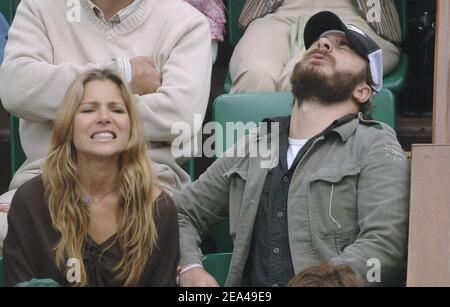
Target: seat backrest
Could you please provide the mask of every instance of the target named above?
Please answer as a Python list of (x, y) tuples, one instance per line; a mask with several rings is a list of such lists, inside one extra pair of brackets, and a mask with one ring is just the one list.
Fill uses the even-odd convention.
[(202, 258), (203, 266), (206, 271), (210, 274), (216, 279), (220, 286), (224, 287), (228, 275), (230, 263), (231, 261), (232, 253), (213, 253), (205, 255), (203, 259)]
[(240, 14), (245, 3), (245, 0), (226, 0), (226, 4), (228, 15), (227, 28), (228, 36), (228, 40), (231, 46), (236, 46), (236, 45), (243, 34), (244, 30), (240, 28), (238, 23)]
[(4, 285), (4, 281), (5, 277), (4, 274), (3, 261), (3, 257), (0, 257), (0, 287), (3, 287)]
[(11, 139), (10, 143), (11, 157), (11, 175), (15, 175), (14, 174), (24, 162), (26, 158), (25, 154), (21, 145), (19, 130), (19, 118), (10, 115), (10, 135)]
[[(10, 133), (11, 139), (10, 143), (11, 157), (11, 164), (12, 174), (16, 173), (15, 172), (25, 160), (25, 154), (24, 154), (20, 143), (19, 130), (19, 120), (11, 115), (10, 116)], [(2, 63), (4, 54), (4, 49), (7, 40), (9, 27), (8, 23), (0, 11), (0, 64)]]
[(6, 20), (1, 12), (0, 13), (0, 64), (2, 63), (4, 55), (4, 50), (6, 43), (8, 34), (9, 26), (8, 22)]
[[(20, 141), (19, 130), (19, 119), (11, 115), (10, 116), (10, 135), (11, 139), (10, 143), (11, 159), (11, 171), (13, 175), (20, 166), (25, 160), (25, 155), (22, 148)], [(7, 40), (9, 27), (7, 19), (11, 21), (13, 12), (13, 8), (12, 1), (9, 0), (5, 1), (1, 1), (0, 6), (0, 65), (2, 61), (4, 53), (4, 48)], [(3, 15), (5, 13), (6, 20)]]
[[(216, 147), (216, 157), (227, 149), (243, 136), (235, 131), (234, 137), (230, 137), (226, 132), (226, 124), (229, 123), (243, 122), (244, 124), (253, 123), (257, 124), (265, 118), (270, 117), (286, 116), (290, 114), (292, 109), (293, 97), (290, 92), (274, 92), (270, 93), (254, 93), (232, 94), (225, 94), (217, 97), (213, 104), (213, 119), (215, 123), (223, 128), (223, 133), (216, 133), (221, 130), (216, 129), (215, 137)], [(222, 149), (219, 145), (223, 145)]]
[(396, 96), (389, 89), (383, 88), (375, 97), (373, 104), (373, 110), (372, 117), (373, 119), (387, 124), (394, 129), (396, 128)]
[(0, 11), (3, 15), (5, 18), (7, 22), (11, 24), (14, 15), (15, 9), (15, 5), (13, 2), (13, 0), (1, 0), (0, 3)]
[[(236, 45), (243, 34), (244, 30), (240, 28), (238, 22), (241, 11), (245, 3), (245, 0), (227, 0), (228, 20), (227, 24), (228, 32), (228, 36), (229, 42), (231, 46), (236, 46)], [(406, 39), (408, 29), (407, 6), (407, 0), (395, 0), (396, 7), (398, 12), (400, 23), (402, 40)]]
[(230, 233), (229, 225), (229, 221), (228, 219), (226, 220), (221, 222), (216, 225), (214, 225), (213, 230), (213, 238), (215, 246), (215, 252), (217, 253), (221, 253), (232, 252), (233, 250), (234, 245), (229, 233)]
[(407, 5), (407, 0), (395, 0), (395, 2), (397, 10), (399, 16), (401, 31), (401, 35), (402, 41), (406, 40), (406, 38), (408, 34), (408, 24)]
[[(233, 94), (225, 94), (220, 96), (214, 101), (213, 108), (213, 120), (222, 127), (223, 134), (217, 132), (221, 129), (216, 129), (216, 156), (217, 156), (236, 142), (242, 135), (237, 135), (236, 130), (234, 137), (227, 136), (226, 122), (234, 123), (241, 122), (245, 124), (252, 122), (258, 124), (262, 119), (270, 117), (286, 116), (291, 113), (293, 101), (293, 95), (289, 92), (273, 92), (271, 93), (255, 93)], [(372, 116), (376, 120), (381, 121), (386, 123), (395, 129), (396, 125), (395, 96), (387, 89), (382, 89), (376, 96), (373, 103), (374, 107)]]

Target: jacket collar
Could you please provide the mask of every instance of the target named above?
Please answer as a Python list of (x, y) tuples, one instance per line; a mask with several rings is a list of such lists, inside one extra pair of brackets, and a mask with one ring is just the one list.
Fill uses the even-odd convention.
[(345, 120), (347, 120), (347, 122), (341, 124), (332, 129), (332, 131), (336, 132), (341, 138), (343, 142), (347, 141), (355, 132), (359, 123), (359, 122), (362, 118), (363, 120), (362, 113), (358, 113), (357, 117), (353, 117), (353, 119), (349, 120), (348, 119), (348, 115), (336, 121)]
[[(349, 114), (340, 118), (336, 120), (327, 128), (321, 133), (326, 136), (330, 133), (334, 132), (338, 134), (344, 142), (348, 140), (355, 132), (360, 121), (364, 121), (362, 113), (358, 113), (356, 117), (352, 114)], [(279, 127), (280, 141), (287, 140), (289, 133), (290, 122), (291, 116), (281, 117), (276, 118), (264, 119), (264, 122), (272, 123), (273, 122), (279, 122)], [(268, 128), (272, 127), (269, 123)]]

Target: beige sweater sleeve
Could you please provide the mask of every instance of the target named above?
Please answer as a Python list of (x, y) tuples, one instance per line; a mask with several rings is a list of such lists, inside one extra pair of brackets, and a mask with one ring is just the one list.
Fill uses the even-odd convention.
[(112, 62), (96, 64), (92, 63), (82, 66), (67, 62), (59, 65), (53, 65), (53, 47), (47, 36), (45, 24), (38, 11), (34, 6), (32, 1), (23, 1), (16, 13), (13, 25), (10, 30), (3, 63), (0, 70), (0, 96), (5, 109), (11, 113), (26, 120), (37, 121), (53, 120), (57, 109), (67, 89), (73, 80), (84, 70), (91, 68), (102, 68), (106, 65), (112, 65)]
[[(210, 31), (209, 26), (205, 18), (201, 16), (192, 20), (191, 25), (180, 37), (180, 39), (172, 50), (161, 50), (160, 53), (170, 52), (166, 62), (161, 64), (162, 85), (156, 93), (140, 96), (135, 95), (143, 121), (145, 133), (153, 142), (172, 142), (177, 135), (171, 133), (171, 129), (175, 123), (185, 122), (194, 130), (194, 114), (200, 114), (204, 119), (209, 97), (212, 65)], [(191, 131), (196, 133), (199, 131)]]

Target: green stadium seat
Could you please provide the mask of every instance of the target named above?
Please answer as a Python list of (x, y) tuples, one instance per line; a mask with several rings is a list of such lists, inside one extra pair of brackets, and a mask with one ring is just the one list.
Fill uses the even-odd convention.
[(190, 176), (191, 181), (195, 181), (196, 177), (195, 176), (195, 167), (194, 158), (191, 158), (190, 160), (186, 162), (181, 166)]
[[(293, 97), (292, 93), (288, 92), (274, 92), (270, 93), (253, 93), (231, 94), (224, 94), (216, 98), (213, 104), (213, 119), (217, 125), (224, 127), (224, 134), (222, 137), (224, 150), (228, 148), (236, 142), (236, 138), (227, 143), (227, 137), (225, 134), (225, 126), (227, 122), (242, 122), (246, 124), (250, 122), (258, 123), (263, 119), (269, 117), (286, 116), (290, 114), (292, 109)], [(384, 88), (376, 95), (373, 103), (374, 107), (372, 117), (375, 119), (386, 123), (395, 129), (396, 127), (396, 112), (395, 107), (396, 101), (395, 97), (391, 91)], [(217, 157), (221, 152), (216, 152)], [(215, 147), (220, 149), (220, 146)], [(220, 135), (215, 137), (221, 137)]]
[(232, 257), (232, 253), (213, 253), (205, 255), (203, 259), (202, 258), (203, 266), (206, 271), (210, 274), (216, 279), (220, 286), (224, 287), (228, 275), (230, 263)]
[[(406, 53), (401, 53), (400, 59), (396, 69), (383, 78), (383, 87), (388, 89), (395, 93), (397, 93), (405, 88), (407, 80), (408, 68), (408, 57)], [(227, 0), (228, 20), (228, 41), (232, 47), (236, 46), (244, 31), (239, 27), (238, 22), (239, 16), (245, 2), (245, 0)], [(406, 40), (408, 28), (407, 7), (407, 0), (395, 0), (399, 16), (401, 29), (402, 40)], [(225, 93), (229, 93), (232, 85), (232, 80), (228, 71), (225, 81), (224, 88)]]
[(395, 130), (397, 126), (396, 115), (396, 97), (391, 90), (387, 89), (388, 88), (383, 88), (375, 97), (373, 104), (374, 108), (373, 107), (372, 117), (373, 119), (387, 124)]
[(3, 15), (8, 23), (11, 24), (12, 22), (15, 11), (15, 5), (12, 0), (1, 0), (0, 3), (0, 11)]
[(33, 278), (27, 281), (21, 282), (15, 285), (14, 287), (34, 287), (32, 288), (41, 287), (61, 287), (55, 280), (48, 278), (43, 278), (39, 279), (35, 278)]
[(0, 13), (0, 66), (2, 62), (4, 57), (4, 48), (5, 48), (8, 35), (9, 25), (8, 23), (1, 12)]
[(215, 246), (215, 252), (217, 253), (221, 253), (232, 252), (233, 250), (234, 245), (232, 240), (229, 234), (229, 220), (227, 219), (214, 226), (213, 231), (213, 238)]
[[(11, 162), (11, 170), (12, 176), (25, 160), (25, 155), (23, 151), (20, 143), (19, 130), (19, 119), (11, 115), (10, 115), (9, 119), (10, 129), (10, 134), (11, 142), (10, 140)], [(5, 18), (7, 22), (11, 23), (14, 15), (15, 6), (12, 0), (2, 0), (0, 3), (0, 12)], [(3, 35), (3, 30), (1, 34)]]
[[(220, 137), (222, 137), (223, 151), (235, 143), (241, 136), (235, 137), (227, 142), (227, 137), (225, 129), (227, 121), (232, 123), (241, 122), (245, 124), (252, 122), (258, 124), (263, 118), (270, 117), (285, 116), (290, 114), (292, 109), (293, 97), (290, 92), (273, 92), (271, 93), (253, 93), (231, 94), (224, 94), (216, 98), (213, 104), (213, 119), (216, 124), (223, 127), (224, 133), (222, 136), (216, 132), (216, 144), (220, 142)], [(217, 151), (222, 148), (216, 145), (216, 157), (222, 153)]]
[(25, 154), (21, 145), (19, 130), (19, 118), (18, 118), (10, 114), (10, 134), (11, 140), (10, 139), (11, 162), (11, 175), (13, 176), (23, 163), (26, 158)]
[[(11, 139), (10, 143), (11, 159), (11, 164), (12, 176), (17, 169), (18, 169), (25, 159), (25, 154), (24, 154), (20, 143), (19, 130), (19, 119), (14, 117), (15, 116), (10, 115), (10, 133)], [(12, 7), (10, 1), (6, 1), (1, 3), (0, 8), (1, 9), (0, 14), (0, 63), (2, 62), (3, 56), (3, 51), (4, 45), (2, 42), (6, 43), (7, 37), (8, 25), (5, 19), (3, 19), (3, 13), (6, 13), (7, 19), (12, 20)]]
[(4, 287), (5, 281), (5, 277), (3, 263), (3, 257), (0, 257), (0, 287)]
[(232, 47), (236, 46), (238, 42), (244, 33), (243, 29), (239, 27), (238, 22), (240, 14), (245, 3), (245, 0), (226, 0), (226, 4), (228, 15), (227, 27), (228, 39), (229, 42)]
[[(400, 56), (400, 59), (395, 70), (390, 73), (384, 77), (383, 83), (383, 87), (388, 89), (396, 94), (405, 88), (407, 82), (408, 68), (408, 56), (406, 53), (402, 52)], [(407, 4), (407, 0), (396, 0), (395, 3), (396, 3), (397, 11), (399, 15), (402, 41), (406, 40), (408, 32), (408, 23)]]

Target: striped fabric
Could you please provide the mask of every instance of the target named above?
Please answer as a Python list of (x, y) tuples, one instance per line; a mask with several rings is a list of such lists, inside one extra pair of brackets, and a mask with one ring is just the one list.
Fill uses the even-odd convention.
[(283, 0), (246, 0), (246, 1), (240, 15), (239, 20), (239, 24), (241, 28), (246, 28), (250, 22), (257, 18), (259, 18), (273, 12), (282, 4)]
[(361, 15), (368, 23), (378, 35), (395, 44), (399, 44), (401, 41), (401, 37), (399, 17), (395, 5), (394, 0), (356, 0), (358, 4), (358, 9)]
[[(399, 44), (401, 40), (400, 23), (394, 0), (353, 0), (355, 5), (361, 16), (379, 36), (395, 44)], [(251, 21), (257, 18), (265, 16), (265, 15), (273, 12), (282, 4), (283, 0), (246, 0), (245, 4), (239, 19), (239, 24), (242, 28), (246, 28)], [(330, 8), (333, 6), (330, 0)]]
[(107, 25), (111, 27), (120, 23), (134, 12), (139, 6), (143, 0), (136, 0), (128, 6), (118, 12), (108, 20), (107, 21), (103, 13), (99, 7), (94, 3), (90, 0), (87, 0), (88, 5), (89, 5), (99, 19), (101, 20)]

